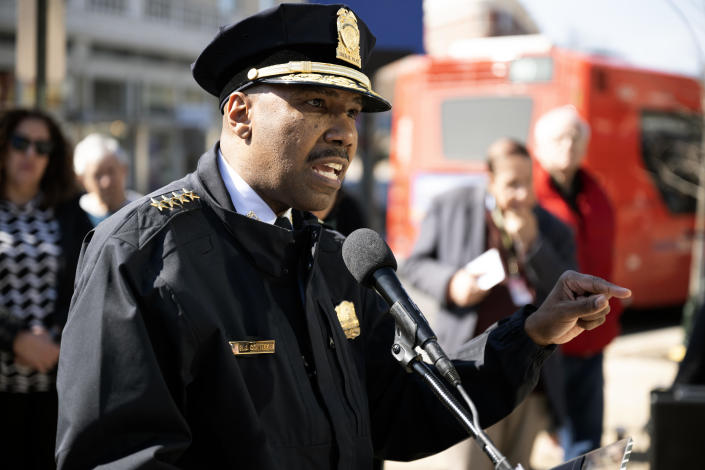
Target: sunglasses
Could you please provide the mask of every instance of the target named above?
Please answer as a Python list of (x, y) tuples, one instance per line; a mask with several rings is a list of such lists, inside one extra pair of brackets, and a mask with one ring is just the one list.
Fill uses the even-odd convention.
[(32, 140), (22, 135), (14, 134), (10, 140), (10, 145), (13, 149), (24, 152), (33, 144), (35, 151), (38, 155), (47, 156), (51, 153), (53, 146), (52, 142), (47, 140)]

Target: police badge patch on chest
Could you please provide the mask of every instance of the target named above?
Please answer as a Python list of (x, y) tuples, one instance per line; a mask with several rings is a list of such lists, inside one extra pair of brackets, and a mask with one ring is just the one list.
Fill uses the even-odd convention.
[(347, 339), (354, 339), (360, 335), (360, 327), (358, 319), (355, 312), (355, 308), (353, 303), (349, 301), (342, 301), (335, 309), (337, 317)]

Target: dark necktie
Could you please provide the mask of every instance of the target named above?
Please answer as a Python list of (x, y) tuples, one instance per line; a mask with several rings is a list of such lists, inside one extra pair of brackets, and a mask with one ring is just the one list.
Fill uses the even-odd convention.
[(287, 217), (279, 216), (281, 217), (277, 217), (274, 223), (274, 225), (275, 225), (288, 230), (292, 230), (293, 228), (291, 224), (291, 223)]

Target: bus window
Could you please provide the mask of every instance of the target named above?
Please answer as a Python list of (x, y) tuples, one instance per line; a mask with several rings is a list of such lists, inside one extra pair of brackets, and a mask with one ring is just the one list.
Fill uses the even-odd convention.
[(441, 124), (443, 153), (448, 160), (484, 161), (487, 148), (496, 140), (503, 137), (510, 137), (523, 142), (527, 141), (531, 122), (532, 98), (524, 96), (513, 96), (509, 97), (465, 97), (445, 100), (441, 105)]
[(669, 211), (673, 213), (694, 213), (696, 204), (695, 193), (697, 185), (698, 166), (701, 141), (701, 122), (698, 116), (672, 112), (644, 111), (641, 116), (642, 142), (642, 153), (645, 165), (652, 177)]
[(551, 80), (553, 76), (553, 59), (549, 57), (526, 57), (512, 61), (509, 72), (509, 80), (516, 83), (546, 82)]

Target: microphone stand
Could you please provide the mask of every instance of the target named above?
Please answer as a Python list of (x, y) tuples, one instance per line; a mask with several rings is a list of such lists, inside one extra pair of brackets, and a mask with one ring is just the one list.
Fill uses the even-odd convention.
[[(495, 470), (524, 470), (520, 463), (514, 468), (494, 445), (486, 434), (481, 429), (474, 404), (459, 382), (454, 384), (467, 403), (470, 413), (463, 406), (449, 390), (443, 381), (438, 378), (435, 368), (424, 362), (416, 350), (415, 341), (408, 338), (416, 338), (414, 325), (404, 321), (402, 315), (402, 328), (398, 322), (395, 328), (394, 344), (391, 351), (393, 355), (407, 371), (417, 373), (431, 388), (434, 393), (444, 405), (456, 418), (470, 436), (474, 438), (493, 463)], [(551, 470), (626, 470), (633, 444), (630, 437), (579, 456), (574, 459), (552, 468)]]
[[(421, 355), (416, 352), (414, 340), (410, 340), (409, 336), (415, 339), (415, 334), (411, 335), (397, 324), (395, 328), (395, 335), (392, 350), (393, 355), (407, 371), (417, 373), (431, 388), (434, 393), (444, 405), (455, 417), (472, 438), (473, 437), (490, 459), (497, 470), (524, 470), (520, 464), (514, 469), (482, 430), (477, 419), (476, 412), (472, 415), (468, 412), (449, 390), (447, 386), (439, 379), (435, 371), (421, 359)], [(474, 411), (474, 405), (462, 387), (458, 384), (458, 388), (470, 407)]]

